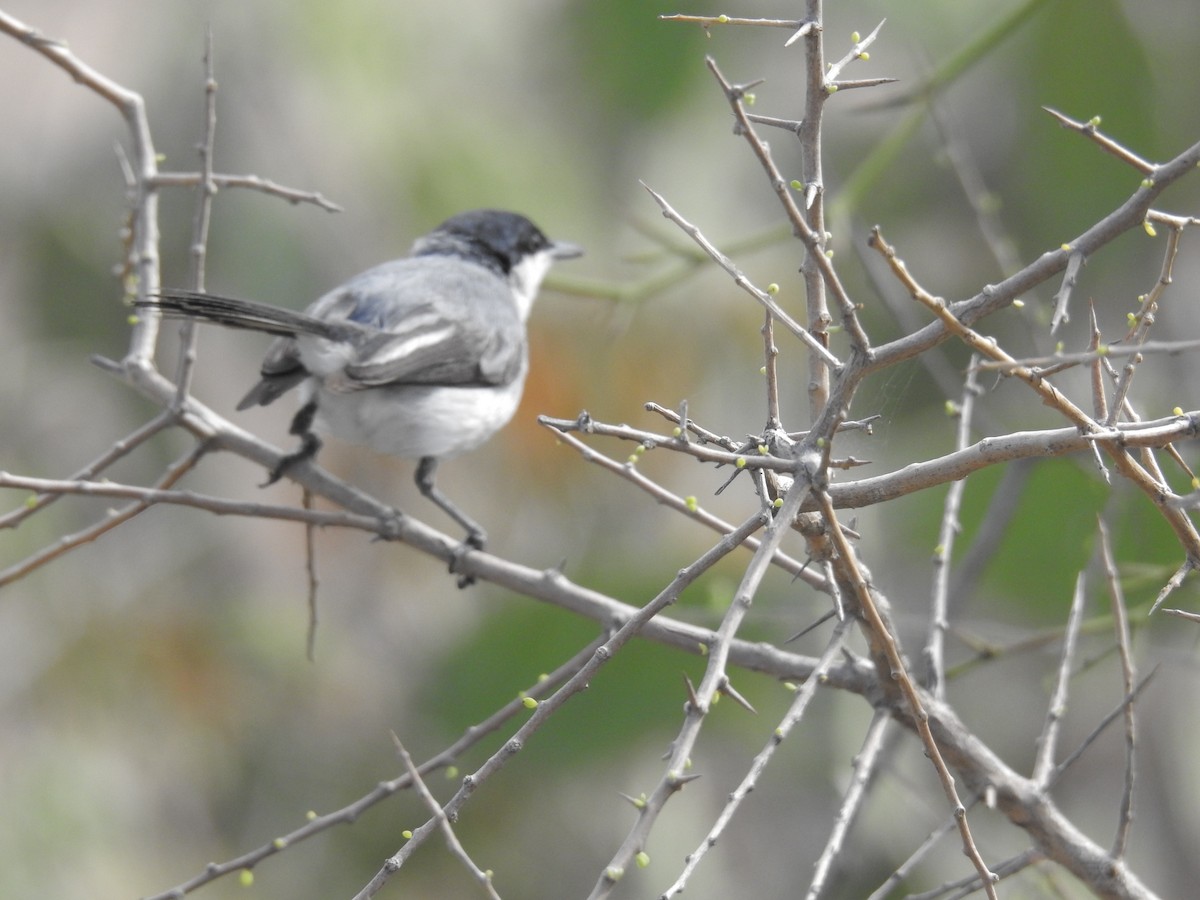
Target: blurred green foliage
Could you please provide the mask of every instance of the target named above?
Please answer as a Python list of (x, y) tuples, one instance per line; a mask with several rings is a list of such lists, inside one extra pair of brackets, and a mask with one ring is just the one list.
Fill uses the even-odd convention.
[(677, 8), (660, 0), (619, 0), (598, 4), (584, 0), (575, 0), (560, 13), (570, 47), (570, 55), (579, 70), (588, 74), (593, 112), (607, 121), (628, 126), (638, 125), (673, 111), (698, 87), (697, 68), (693, 42), (688, 29), (653, 23), (654, 15), (673, 11)]
[[(1054, 459), (1037, 463), (1024, 485), (1011, 527), (1007, 528), (985, 571), (983, 589), (1007, 606), (1001, 617), (1037, 624), (1061, 623), (1070, 605), (1077, 573), (1086, 566), (1093, 552), (1097, 515), (1103, 510), (1108, 493), (1098, 472), (1084, 461)], [(969, 547), (979, 522), (987, 510), (1000, 483), (1000, 469), (992, 469), (971, 477), (960, 519), (963, 529), (960, 547)]]

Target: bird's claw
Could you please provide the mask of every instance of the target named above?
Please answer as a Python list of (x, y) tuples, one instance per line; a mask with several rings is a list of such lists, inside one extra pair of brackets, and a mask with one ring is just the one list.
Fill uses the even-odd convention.
[(485, 549), (486, 543), (486, 535), (481, 531), (471, 531), (464, 539), (452, 552), (448, 569), (450, 573), (458, 575), (457, 584), (458, 589), (464, 589), (474, 584), (476, 580), (474, 575), (460, 572), (461, 565), (467, 554), (473, 551)]
[[(270, 471), (267, 481), (259, 486), (264, 488), (277, 482), (291, 469), (298, 464), (314, 458), (321, 447), (321, 442), (314, 433), (306, 432), (301, 435), (301, 445), (299, 449), (280, 458), (278, 462)], [(294, 428), (292, 433), (297, 433)]]

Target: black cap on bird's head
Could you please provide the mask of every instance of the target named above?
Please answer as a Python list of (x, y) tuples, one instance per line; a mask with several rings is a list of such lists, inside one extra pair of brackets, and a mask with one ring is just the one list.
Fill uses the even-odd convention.
[(455, 255), (473, 258), (507, 276), (524, 260), (542, 254), (551, 259), (565, 259), (582, 255), (583, 249), (574, 244), (552, 241), (527, 217), (510, 211), (483, 209), (464, 212), (451, 217), (415, 243), (412, 252), (414, 256), (433, 255)]

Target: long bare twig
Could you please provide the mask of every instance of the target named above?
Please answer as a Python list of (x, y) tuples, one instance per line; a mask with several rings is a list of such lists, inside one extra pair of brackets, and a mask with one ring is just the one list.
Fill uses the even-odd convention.
[[(965, 478), (952, 482), (945, 498), (938, 542), (934, 552), (934, 579), (929, 626), (923, 653), (925, 665), (924, 684), (936, 697), (943, 698), (945, 689), (945, 672), (944, 643), (948, 620), (950, 569), (953, 547), (960, 528), (959, 513), (966, 484)], [(975, 399), (980, 391), (974, 367), (969, 366), (961, 400), (956, 409), (958, 418), (957, 449), (961, 451), (967, 447), (970, 439)]]
[(1045, 725), (1037, 743), (1037, 753), (1031, 778), (1044, 788), (1048, 786), (1055, 770), (1055, 755), (1061, 722), (1066, 710), (1069, 686), (1086, 595), (1084, 574), (1080, 573), (1077, 578), (1063, 643), (1057, 680), (1047, 710)]
[[(1124, 694), (1128, 697), (1132, 696), (1137, 678), (1130, 646), (1130, 630), (1125, 608), (1125, 599), (1114, 557), (1108, 528), (1101, 517), (1097, 521), (1101, 562), (1109, 588), (1115, 637), (1120, 662)], [(1124, 718), (1125, 760), (1124, 786), (1118, 817), (1118, 823), (1111, 852), (1114, 859), (1122, 859), (1128, 845), (1133, 819), (1133, 798), (1136, 781), (1135, 752), (1136, 748), (1136, 721), (1133, 703), (1123, 704)]]

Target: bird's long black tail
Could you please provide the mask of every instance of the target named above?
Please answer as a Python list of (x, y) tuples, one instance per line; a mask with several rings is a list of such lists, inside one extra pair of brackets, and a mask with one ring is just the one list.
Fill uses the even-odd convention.
[(284, 337), (295, 337), (301, 333), (333, 339), (343, 338), (347, 326), (342, 323), (330, 323), (303, 313), (279, 307), (207, 293), (183, 290), (167, 289), (147, 300), (135, 302), (135, 306), (155, 310), (168, 317), (199, 319), (230, 327), (257, 331)]

